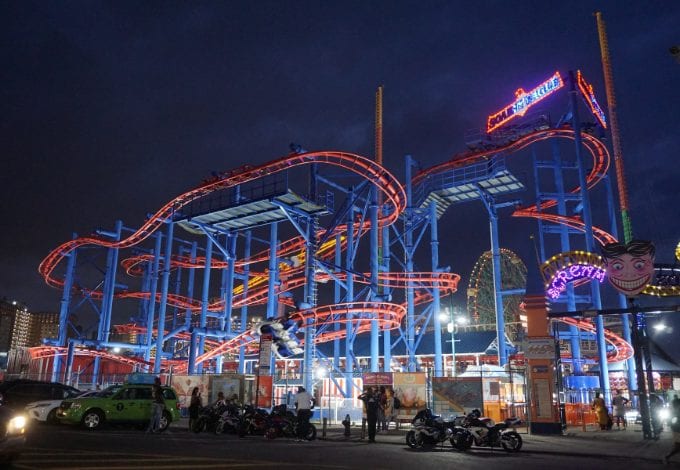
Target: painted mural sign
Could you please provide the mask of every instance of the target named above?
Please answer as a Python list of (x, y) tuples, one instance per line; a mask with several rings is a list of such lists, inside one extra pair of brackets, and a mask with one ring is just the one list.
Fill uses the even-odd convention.
[(476, 377), (472, 378), (434, 377), (432, 383), (433, 403), (434, 413), (442, 415), (449, 414), (464, 414), (476, 408), (483, 409), (483, 390), (482, 379)]
[(539, 338), (533, 337), (527, 339), (523, 346), (525, 358), (530, 359), (555, 359), (555, 339), (552, 337)]
[(427, 406), (427, 401), (426, 378), (424, 372), (415, 372), (411, 373), (393, 373), (393, 385), (394, 393), (399, 399), (401, 403), (401, 407), (399, 410), (399, 416), (407, 415), (408, 416), (414, 415), (420, 410)]

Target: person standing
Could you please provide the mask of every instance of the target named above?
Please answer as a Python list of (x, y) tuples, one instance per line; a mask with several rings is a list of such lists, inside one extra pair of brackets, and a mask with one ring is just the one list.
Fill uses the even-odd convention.
[(389, 425), (391, 421), (396, 421), (396, 410), (394, 404), (394, 391), (392, 390), (386, 394), (386, 398), (384, 407), (383, 422), (382, 421), (383, 430), (388, 431), (389, 429)]
[(295, 406), (297, 411), (298, 429), (298, 441), (302, 441), (306, 439), (309, 428), (309, 421), (311, 417), (312, 399), (311, 395), (306, 390), (303, 386), (298, 387), (298, 392), (295, 397)]
[(380, 406), (378, 392), (375, 387), (371, 387), (358, 397), (358, 398), (364, 402), (366, 412), (367, 420), (369, 443), (375, 443), (376, 426), (378, 418), (378, 414)]
[(600, 430), (606, 430), (607, 424), (609, 417), (607, 408), (604, 399), (600, 396), (600, 392), (596, 392), (595, 397), (592, 403), (591, 408), (596, 413), (599, 426), (600, 426)]
[(625, 417), (626, 404), (630, 401), (622, 395), (622, 391), (620, 389), (616, 391), (616, 395), (612, 401), (614, 418), (616, 423), (617, 429), (620, 429), (620, 424), (622, 421), (624, 430), (627, 428), (627, 423)]
[(378, 410), (377, 433), (383, 430), (387, 430), (386, 423), (386, 417), (387, 395), (385, 386), (380, 386), (378, 394), (379, 407)]
[(680, 451), (680, 400), (676, 394), (671, 402), (672, 408), (672, 415), (670, 425), (672, 433), (673, 439), (673, 445), (669, 453), (662, 457), (662, 461), (664, 464), (668, 464), (668, 459)]
[(160, 421), (165, 407), (163, 395), (163, 391), (161, 385), (161, 381), (159, 377), (155, 377), (152, 389), (152, 413), (146, 433), (155, 433), (160, 432)]
[(189, 431), (193, 430), (194, 425), (198, 419), (199, 415), (200, 409), (202, 405), (201, 395), (198, 387), (194, 387), (192, 391), (189, 408), (188, 407), (189, 415)]

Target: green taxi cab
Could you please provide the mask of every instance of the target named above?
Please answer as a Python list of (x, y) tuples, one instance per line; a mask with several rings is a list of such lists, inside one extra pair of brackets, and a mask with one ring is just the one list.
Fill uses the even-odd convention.
[[(152, 386), (147, 384), (123, 384), (109, 387), (96, 394), (81, 398), (75, 398), (63, 400), (56, 414), (60, 422), (68, 424), (79, 425), (91, 430), (98, 429), (106, 423), (111, 424), (129, 424), (141, 426), (146, 426), (150, 420), (152, 413)], [(165, 403), (165, 408), (161, 418), (159, 431), (164, 431), (172, 422), (180, 419), (180, 410), (176, 392), (171, 387), (163, 386), (162, 390)]]

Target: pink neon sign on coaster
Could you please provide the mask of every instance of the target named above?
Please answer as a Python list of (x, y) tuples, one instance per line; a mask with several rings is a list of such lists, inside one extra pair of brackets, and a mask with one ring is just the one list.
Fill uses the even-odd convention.
[(604, 282), (606, 271), (600, 267), (589, 264), (576, 264), (564, 268), (556, 272), (552, 278), (547, 293), (551, 299), (557, 299), (566, 289), (568, 283), (581, 279), (588, 278), (599, 281), (600, 283)]
[(523, 116), (530, 107), (564, 86), (560, 73), (556, 71), (553, 76), (533, 89), (526, 93), (521, 87), (515, 93), (516, 98), (515, 101), (498, 112), (488, 117), (487, 122), (487, 134), (498, 128), (517, 116)]

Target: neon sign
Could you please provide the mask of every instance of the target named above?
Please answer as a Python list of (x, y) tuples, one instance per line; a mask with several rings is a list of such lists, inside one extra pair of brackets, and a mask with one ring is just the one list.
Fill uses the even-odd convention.
[(547, 292), (551, 299), (557, 299), (566, 289), (567, 283), (587, 278), (599, 281), (600, 283), (604, 282), (606, 271), (600, 267), (589, 264), (575, 264), (557, 271), (550, 282)]
[(577, 84), (584, 100), (589, 107), (592, 113), (598, 121), (602, 128), (606, 129), (607, 128), (605, 115), (595, 97), (592, 85), (588, 84), (582, 75), (580, 69), (577, 72)]
[(553, 76), (530, 91), (526, 92), (520, 87), (515, 93), (516, 98), (514, 102), (504, 108), (500, 111), (488, 117), (487, 122), (487, 134), (498, 128), (517, 116), (523, 116), (529, 108), (565, 85), (558, 71)]

